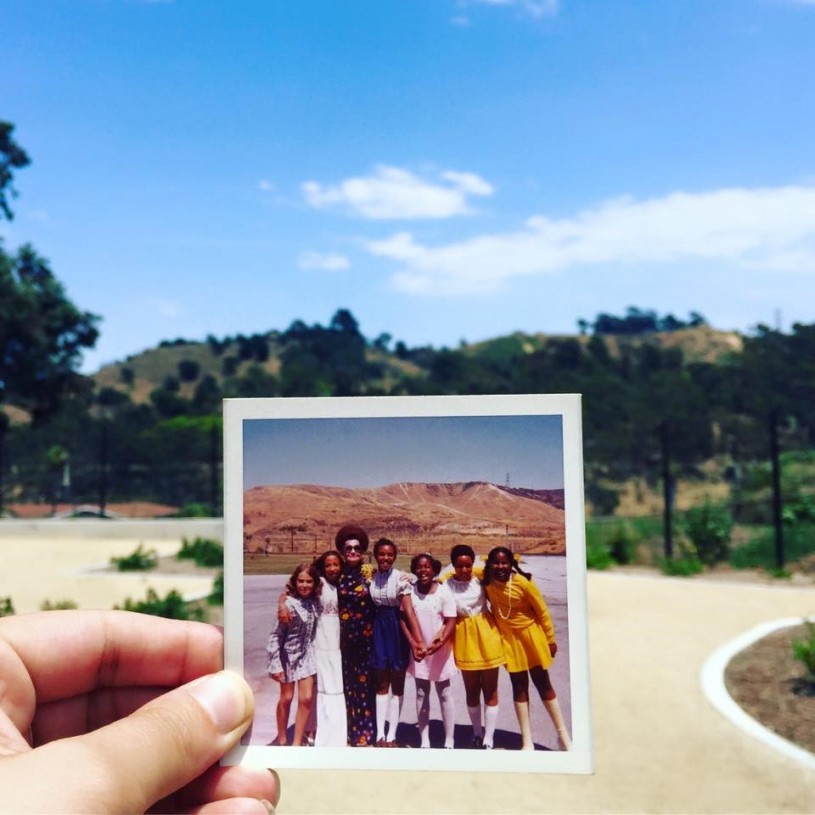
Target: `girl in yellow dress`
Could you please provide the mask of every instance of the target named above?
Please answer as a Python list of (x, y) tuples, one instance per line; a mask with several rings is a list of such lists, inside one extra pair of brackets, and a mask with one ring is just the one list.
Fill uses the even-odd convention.
[(570, 750), (571, 743), (548, 671), (557, 650), (554, 627), (546, 602), (528, 574), (520, 570), (510, 550), (502, 546), (492, 548), (487, 557), (483, 583), (495, 620), (502, 635), (507, 666), (512, 686), (514, 703), (522, 738), (522, 750), (533, 750), (529, 710), (529, 680), (530, 676), (555, 727), (561, 749)]
[[(453, 650), (456, 665), (461, 671), (465, 689), (467, 707), (473, 729), (473, 737), (471, 745), (473, 749), (492, 749), (498, 711), (498, 675), (500, 665), (505, 663), (501, 635), (487, 606), (484, 590), (479, 579), (473, 573), (475, 554), (472, 548), (464, 543), (453, 547), (450, 554), (450, 559), (454, 572), (446, 582), (456, 602), (457, 618), (455, 628)], [(481, 699), (482, 695), (485, 703), (484, 723), (482, 728)]]

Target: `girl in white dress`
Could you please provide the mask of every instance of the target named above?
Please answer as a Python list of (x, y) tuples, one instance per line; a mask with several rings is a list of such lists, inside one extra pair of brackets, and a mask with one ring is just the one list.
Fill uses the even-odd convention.
[(347, 725), (340, 645), (340, 627), (337, 584), (342, 573), (343, 563), (340, 553), (331, 549), (314, 561), (321, 578), (322, 588), (319, 604), (319, 614), (314, 644), (317, 666), (316, 742), (316, 746), (345, 747), (347, 743)]
[[(441, 563), (426, 553), (415, 556), (411, 562), (411, 571), (417, 578), (412, 587), (410, 598), (422, 639), (427, 646), (420, 645), (412, 651), (408, 671), (415, 679), (416, 689), (417, 719), (422, 748), (430, 748), (429, 732), (430, 682), (434, 683), (440, 704), (445, 735), (444, 747), (451, 750), (454, 745), (455, 710), (450, 681), (457, 671), (453, 655), (451, 638), (456, 624), (456, 605), (452, 594), (446, 585), (438, 583), (435, 579), (441, 570)], [(413, 647), (415, 639), (404, 621), (402, 626)], [(420, 658), (413, 656), (417, 650)]]

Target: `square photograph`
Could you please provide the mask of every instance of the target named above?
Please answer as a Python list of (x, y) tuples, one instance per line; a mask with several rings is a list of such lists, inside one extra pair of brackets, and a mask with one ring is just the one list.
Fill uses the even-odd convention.
[(225, 626), (227, 667), (242, 673), (254, 691), (256, 708), (252, 727), (225, 761), (265, 766), (553, 772), (592, 772), (586, 613), (582, 457), (579, 395), (371, 397), (225, 400)]

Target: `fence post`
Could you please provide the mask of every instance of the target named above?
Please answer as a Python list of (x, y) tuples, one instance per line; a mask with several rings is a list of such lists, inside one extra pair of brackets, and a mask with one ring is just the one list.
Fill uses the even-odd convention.
[(660, 424), (660, 432), (663, 486), (663, 511), (664, 545), (665, 556), (669, 561), (673, 556), (672, 521), (673, 486), (670, 471), (670, 454), (668, 424), (666, 420)]
[(775, 535), (775, 549), (776, 565), (779, 570), (783, 569), (785, 564), (785, 558), (783, 534), (782, 507), (780, 458), (778, 436), (778, 409), (774, 408), (770, 414), (769, 428), (770, 434), (770, 449), (772, 472), (772, 493), (773, 519)]

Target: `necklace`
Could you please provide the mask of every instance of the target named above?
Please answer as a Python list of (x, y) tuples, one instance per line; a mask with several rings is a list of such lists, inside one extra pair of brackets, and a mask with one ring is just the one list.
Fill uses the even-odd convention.
[(508, 620), (511, 615), (512, 611), (512, 596), (511, 592), (513, 575), (510, 572), (508, 591), (509, 596), (508, 609), (506, 615), (503, 612), (499, 606), (497, 610), (504, 621)]

